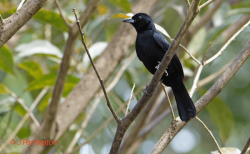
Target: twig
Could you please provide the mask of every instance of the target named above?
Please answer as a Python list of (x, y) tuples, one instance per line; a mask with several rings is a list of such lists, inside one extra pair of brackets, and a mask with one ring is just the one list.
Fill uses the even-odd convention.
[(205, 62), (204, 65), (207, 65), (208, 64), (220, 56), (225, 49), (238, 35), (250, 24), (250, 19), (245, 25), (232, 36), (225, 44), (219, 51), (219, 52)]
[(127, 110), (126, 108), (125, 117), (127, 115), (130, 104), (130, 103), (132, 99), (133, 93), (135, 86), (135, 82), (133, 85), (132, 91), (131, 89), (130, 97), (128, 101)]
[(165, 94), (168, 102), (169, 104), (170, 109), (172, 117), (172, 121), (175, 120), (175, 116), (173, 110), (170, 99), (169, 98), (168, 94), (165, 88), (165, 87), (162, 82), (160, 82), (164, 91)]
[[(0, 147), (0, 152), (8, 145), (11, 139), (13, 139), (22, 127), (26, 120), (28, 119), (29, 115), (27, 112), (24, 117), (22, 119), (17, 126), (14, 131), (8, 138)], [(48, 87), (45, 87), (40, 93), (37, 97), (33, 103), (30, 108), (31, 113), (32, 112), (42, 98), (46, 93), (48, 89)]]
[(212, 133), (202, 121), (196, 116), (195, 118), (201, 123), (208, 132), (213, 139), (217, 147), (220, 154), (223, 154), (220, 148), (220, 147), (217, 142)]
[(208, 1), (202, 4), (199, 8), (200, 10), (212, 3), (212, 2), (216, 0), (208, 0)]
[(221, 69), (215, 73), (210, 75), (207, 77), (201, 80), (197, 83), (197, 88), (198, 88), (202, 87), (218, 77), (219, 76), (224, 72), (225, 72), (225, 71), (229, 66), (232, 62), (231, 60), (230, 62), (229, 62)]
[(26, 111), (34, 122), (37, 127), (37, 128), (41, 126), (40, 125), (39, 123), (32, 112), (31, 112), (21, 99), (17, 97), (14, 93), (11, 93), (11, 95), (14, 99), (15, 97), (15, 99)]
[(188, 8), (190, 8), (190, 4), (189, 0), (185, 0), (187, 4)]
[(190, 97), (192, 97), (194, 93), (196, 88), (197, 88), (197, 84), (201, 73), (204, 66), (202, 65), (200, 65), (198, 69), (197, 73), (194, 80), (190, 93), (189, 92)]
[(0, 22), (3, 23), (4, 22), (2, 17), (0, 13)]
[(180, 48), (181, 46), (189, 55), (194, 61), (200, 65), (201, 65), (201, 62), (196, 59), (182, 44), (180, 44)]
[(62, 11), (61, 5), (60, 4), (58, 0), (55, 0), (55, 2), (60, 13), (60, 14), (64, 21), (67, 26), (67, 27), (71, 27), (70, 23), (68, 22)]
[(95, 72), (100, 82), (102, 89), (104, 93), (105, 99), (106, 97), (107, 104), (116, 121), (118, 125), (119, 124), (121, 123), (121, 122), (114, 111), (111, 105), (106, 91), (104, 85), (103, 81), (100, 76), (96, 68), (89, 52), (84, 40), (84, 35), (81, 29), (81, 27), (79, 21), (75, 12), (75, 9), (73, 9), (73, 13), (74, 12), (79, 30), (82, 40), (81, 40), (83, 45), (84, 45), (86, 51), (90, 60), (94, 70), (95, 70)]
[(241, 153), (242, 154), (246, 154), (248, 150), (250, 147), (250, 136), (246, 144)]

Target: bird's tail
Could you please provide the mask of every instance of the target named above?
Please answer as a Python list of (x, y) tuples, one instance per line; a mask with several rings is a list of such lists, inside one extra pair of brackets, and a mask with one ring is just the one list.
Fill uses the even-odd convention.
[(179, 115), (181, 120), (186, 122), (189, 121), (190, 118), (194, 118), (196, 114), (196, 109), (192, 100), (190, 97), (184, 84), (181, 80), (178, 85), (179, 86), (175, 86), (171, 87), (173, 91), (176, 101)]

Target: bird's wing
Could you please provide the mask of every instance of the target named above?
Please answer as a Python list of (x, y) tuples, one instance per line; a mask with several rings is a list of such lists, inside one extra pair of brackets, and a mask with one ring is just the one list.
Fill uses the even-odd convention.
[[(154, 32), (153, 37), (156, 43), (161, 46), (162, 50), (160, 51), (164, 52), (164, 55), (168, 49), (170, 46), (170, 45), (163, 35), (162, 35), (158, 32)], [(182, 66), (177, 55), (175, 53), (174, 55), (171, 61), (172, 61), (172, 62), (175, 66), (179, 72), (182, 76), (182, 78), (184, 78), (184, 74), (183, 71)]]

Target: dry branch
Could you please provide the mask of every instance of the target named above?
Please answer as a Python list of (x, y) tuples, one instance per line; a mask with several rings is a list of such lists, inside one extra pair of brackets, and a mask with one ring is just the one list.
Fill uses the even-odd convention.
[[(18, 124), (14, 131), (13, 132), (8, 138), (0, 147), (0, 152), (9, 144), (10, 140), (14, 138), (22, 127), (25, 122), (28, 118), (29, 117), (29, 113), (26, 113), (22, 119)], [(34, 101), (31, 106), (29, 110), (30, 110), (31, 113), (35, 108), (42, 98), (46, 93), (48, 89), (48, 87), (45, 87), (40, 93)]]
[[(217, 96), (223, 89), (233, 76), (239, 69), (247, 59), (249, 57), (250, 53), (250, 39), (245, 46), (235, 59), (231, 65), (229, 67), (221, 76), (211, 88), (195, 103), (195, 106), (197, 110), (197, 114)], [(168, 130), (164, 133), (160, 140), (159, 140), (153, 149), (150, 154), (158, 154), (162, 153), (167, 146), (168, 146), (171, 141), (177, 134), (187, 123), (181, 121), (178, 117), (179, 121), (174, 124), (171, 124), (171, 125)]]
[(107, 106), (108, 106), (115, 119), (118, 125), (119, 123), (120, 125), (120, 121), (118, 117), (112, 107), (106, 91), (103, 80), (102, 80), (96, 67), (94, 63), (87, 47), (85, 43), (84, 36), (84, 35), (81, 29), (80, 22), (77, 17), (76, 13), (75, 13), (75, 9), (73, 9), (74, 14), (75, 14), (76, 20), (77, 25), (78, 25), (80, 36), (81, 34), (82, 41), (81, 39), (82, 43), (83, 44), (89, 58), (93, 68), (97, 76), (100, 83), (105, 97), (107, 102)]

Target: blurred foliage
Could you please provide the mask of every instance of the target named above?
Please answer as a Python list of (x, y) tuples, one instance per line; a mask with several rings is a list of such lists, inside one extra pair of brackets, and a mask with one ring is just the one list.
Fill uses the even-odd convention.
[[(60, 66), (62, 56), (68, 36), (68, 29), (60, 15), (54, 1), (47, 1), (43, 8), (4, 45), (0, 50), (0, 136), (9, 120), (11, 107), (14, 111), (7, 132), (13, 132), (23, 116), (27, 113), (20, 104), (16, 103), (14, 98), (9, 93), (13, 93), (25, 102), (26, 106), (30, 107), (33, 102), (44, 87), (51, 87), (33, 111), (36, 118), (41, 122), (46, 113), (46, 109), (51, 100), (52, 92)], [(249, 106), (250, 80), (250, 61), (248, 60), (241, 68), (218, 96), (199, 114), (199, 118), (204, 122), (213, 133), (220, 145), (242, 149), (249, 135), (250, 123)], [(97, 8), (86, 25), (83, 29), (88, 47), (96, 60), (106, 47), (121, 23), (122, 18), (126, 18), (125, 14), (129, 13), (137, 0), (101, 0)], [(187, 48), (197, 59), (201, 60), (208, 47), (209, 43), (213, 42), (209, 51), (208, 58), (214, 55), (222, 46), (225, 40), (222, 35), (229, 26), (233, 24), (244, 14), (249, 14), (250, 6), (250, 0), (242, 0), (233, 4), (225, 1), (206, 26), (199, 30)], [(134, 59), (125, 71), (117, 84), (109, 93), (111, 103), (116, 111), (119, 107), (118, 101), (121, 105), (129, 98), (132, 85), (136, 83), (135, 91), (140, 90), (131, 103), (130, 111), (144, 92), (140, 88), (148, 84), (152, 76), (138, 59)], [(150, 14), (154, 21), (165, 29), (172, 38), (176, 36), (183, 22), (187, 8), (186, 2), (182, 0), (162, 0), (155, 4)], [(85, 74), (91, 67), (81, 42), (78, 40), (75, 46), (75, 52), (71, 56), (71, 63), (61, 100), (62, 102)], [(219, 58), (204, 68), (200, 80), (218, 71), (226, 64), (236, 57), (245, 44), (249, 40), (250, 28), (248, 27), (230, 44)], [(185, 128), (194, 138), (194, 147), (184, 152), (189, 154), (200, 153), (208, 153), (217, 149), (209, 135), (202, 125), (193, 119)], [(88, 149), (91, 154), (98, 153), (107, 154), (116, 131), (116, 123), (112, 121), (88, 144), (81, 148), (81, 153)], [(106, 105), (106, 100), (102, 98), (87, 126), (81, 134), (78, 145), (90, 137), (111, 115)], [(84, 120), (95, 100), (95, 97), (82, 113), (61, 138), (55, 148), (56, 153), (65, 152), (72, 139)], [(172, 116), (168, 116), (152, 130), (152, 132), (135, 153), (140, 154), (148, 153), (168, 127)], [(79, 14), (86, 8), (88, 1), (74, 1), (60, 0), (64, 15), (70, 23), (76, 21), (71, 8), (79, 9)], [(20, 2), (16, 0), (1, 0), (0, 5), (0, 13), (4, 19), (14, 14)], [(33, 122), (29, 117), (14, 139), (27, 139), (31, 137), (35, 130)], [(181, 58), (182, 64), (195, 74), (198, 65), (185, 54)], [(194, 102), (200, 98), (212, 85), (215, 81), (211, 82), (193, 96)], [(106, 83), (106, 87), (111, 83), (126, 60), (120, 63)], [(20, 153), (23, 147), (13, 146), (6, 147), (6, 152), (13, 153)], [(179, 153), (172, 143), (163, 153), (170, 153), (175, 154)], [(197, 23), (210, 6), (201, 10), (193, 24)], [(188, 90), (191, 86), (194, 77), (190, 77), (186, 85)], [(191, 137), (181, 139), (186, 143), (191, 143)], [(134, 51), (134, 44), (129, 51), (125, 59)], [(178, 148), (182, 150), (186, 147), (179, 142)], [(5, 141), (9, 135), (5, 135), (0, 141)], [(118, 117), (124, 117), (124, 113), (120, 112)], [(205, 4), (206, 0), (200, 1)]]

